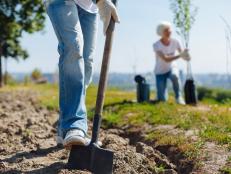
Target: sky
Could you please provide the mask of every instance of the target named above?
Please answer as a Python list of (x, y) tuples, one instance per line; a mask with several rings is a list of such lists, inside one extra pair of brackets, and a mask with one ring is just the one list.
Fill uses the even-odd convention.
[[(136, 0), (119, 0), (118, 5), (118, 10), (121, 22), (119, 25), (116, 25), (111, 62), (110, 67), (110, 72), (127, 73), (144, 73), (153, 71), (155, 63), (155, 56), (152, 47), (153, 43), (160, 38), (156, 35), (156, 26), (162, 21), (173, 21), (173, 15), (169, 6), (169, 0), (144, 0), (140, 1)], [(231, 24), (231, 0), (193, 0), (194, 3), (199, 9), (195, 24), (192, 29), (191, 35), (190, 50), (192, 58), (192, 68), (194, 73), (227, 73), (226, 43), (224, 23), (219, 16), (223, 16)], [(27, 50), (30, 56), (27, 60), (17, 62), (13, 59), (8, 61), (8, 68), (9, 72), (24, 72), (28, 73), (37, 67), (43, 72), (55, 72), (58, 68), (58, 62), (59, 56), (57, 52), (57, 40), (50, 22), (47, 17), (45, 31), (30, 35), (25, 33), (21, 39), (23, 47)], [(96, 55), (94, 61), (94, 71), (99, 73), (102, 57), (105, 37), (104, 37), (102, 29), (102, 24), (100, 21), (98, 34)], [(186, 64), (183, 60), (179, 60), (178, 63), (180, 69), (186, 72)], [(174, 31), (173, 37), (180, 39)], [(231, 72), (231, 57), (230, 60), (230, 64), (229, 68)]]

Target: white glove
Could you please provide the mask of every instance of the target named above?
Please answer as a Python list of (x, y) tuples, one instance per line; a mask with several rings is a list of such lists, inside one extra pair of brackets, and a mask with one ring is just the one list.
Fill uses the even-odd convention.
[(187, 61), (190, 61), (191, 59), (191, 57), (189, 53), (188, 49), (185, 49), (184, 51), (180, 53), (180, 57)]
[(111, 17), (113, 17), (114, 21), (118, 23), (119, 23), (119, 19), (118, 14), (116, 8), (112, 2), (110, 1), (112, 0), (100, 0), (97, 4), (99, 11), (100, 18), (103, 22), (104, 26), (104, 34), (106, 34), (106, 32), (110, 23)]

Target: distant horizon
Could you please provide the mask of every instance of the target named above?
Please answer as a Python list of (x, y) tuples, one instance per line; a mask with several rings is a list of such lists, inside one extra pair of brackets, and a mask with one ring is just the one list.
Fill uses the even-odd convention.
[[(199, 86), (203, 86), (213, 88), (218, 88), (231, 89), (231, 76), (227, 76), (227, 74), (194, 74), (194, 79), (197, 85)], [(129, 89), (134, 89), (135, 87), (134, 77), (139, 74), (117, 72), (113, 73), (111, 72), (109, 75), (108, 82), (109, 86), (119, 87)], [(43, 77), (50, 83), (57, 83), (58, 81), (58, 73), (50, 73), (42, 72)], [(155, 85), (155, 77), (153, 73), (151, 72), (147, 72), (149, 73), (141, 73), (138, 75), (142, 75), (150, 85), (151, 85), (153, 89)], [(11, 75), (15, 80), (19, 82), (23, 82), (24, 81), (26, 76), (31, 76), (31, 72), (26, 73), (20, 72), (22, 73), (11, 73)], [(99, 73), (94, 73), (93, 78), (92, 84), (98, 84), (100, 75)], [(182, 74), (180, 77), (181, 81), (185, 82), (186, 78), (186, 74)]]
[[(230, 76), (231, 78), (231, 74), (223, 73), (207, 72), (209, 73), (192, 73), (195, 75), (219, 75)], [(12, 72), (10, 72), (8, 71), (9, 74), (30, 74), (33, 70), (32, 71), (22, 72), (24, 71), (16, 72), (18, 71)], [(129, 72), (109, 72), (109, 74), (133, 74), (135, 73)], [(135, 74), (150, 74), (150, 73), (154, 75), (154, 72), (150, 71), (149, 72), (145, 72), (137, 73)], [(43, 75), (44, 74), (55, 74), (56, 72), (57, 71), (51, 72), (45, 72), (41, 71)], [(92, 74), (100, 74), (100, 72), (95, 72)], [(183, 74), (186, 74), (186, 72), (183, 72)]]

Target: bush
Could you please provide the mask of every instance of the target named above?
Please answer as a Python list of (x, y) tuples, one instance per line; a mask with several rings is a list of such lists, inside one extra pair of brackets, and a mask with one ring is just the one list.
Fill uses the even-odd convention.
[(212, 97), (213, 95), (213, 90), (205, 87), (198, 87), (197, 91), (198, 93), (198, 98), (199, 100), (203, 100), (205, 98), (214, 98)]
[(36, 70), (35, 68), (31, 74), (31, 79), (35, 81), (41, 79), (43, 75), (42, 76), (42, 72), (38, 69), (36, 67)]
[(26, 75), (23, 80), (24, 85), (28, 85), (31, 81), (31, 80), (29, 76), (30, 75)]
[(223, 90), (223, 91), (218, 92), (216, 98), (217, 101), (223, 103), (227, 103), (231, 102), (231, 91), (227, 91)]
[(4, 81), (5, 85), (15, 85), (17, 83), (15, 79), (13, 78), (11, 74), (7, 73), (6, 72), (3, 76)]
[(208, 99), (212, 99), (220, 103), (230, 103), (231, 101), (231, 92), (230, 90), (218, 89), (212, 89), (204, 87), (199, 87), (198, 90), (198, 98), (199, 100)]

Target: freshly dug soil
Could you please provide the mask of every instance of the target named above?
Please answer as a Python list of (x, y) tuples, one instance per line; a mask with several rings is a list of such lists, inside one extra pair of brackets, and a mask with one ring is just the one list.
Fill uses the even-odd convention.
[[(18, 90), (20, 91), (0, 92), (0, 156), (0, 173), (7, 174), (20, 174), (18, 173), (35, 174), (87, 174), (87, 171), (80, 171), (74, 170), (70, 171), (65, 167), (68, 159), (69, 151), (56, 146), (55, 138), (56, 130), (55, 128), (58, 115), (58, 111), (50, 111), (45, 108), (40, 106), (37, 99), (38, 94), (32, 91), (26, 90)], [(134, 146), (129, 144), (129, 140), (120, 136), (122, 130), (114, 129), (107, 130), (102, 130), (100, 136), (103, 143), (103, 147), (111, 149), (115, 151), (114, 170), (114, 174), (156, 174), (154, 173), (176, 174), (176, 166), (169, 162), (167, 157), (151, 147), (141, 142), (137, 142)]]

